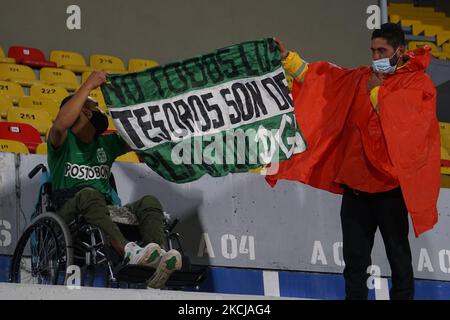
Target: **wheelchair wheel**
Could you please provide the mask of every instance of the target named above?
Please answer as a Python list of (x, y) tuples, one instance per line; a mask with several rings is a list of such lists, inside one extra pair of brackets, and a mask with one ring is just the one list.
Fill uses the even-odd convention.
[(73, 259), (72, 238), (69, 230), (64, 220), (54, 213), (48, 212), (40, 215), (29, 224), (20, 238), (14, 252), (11, 264), (10, 275), (10, 282), (17, 283), (40, 284), (54, 285), (59, 284), (65, 284), (67, 275), (66, 271), (67, 267), (73, 264)]

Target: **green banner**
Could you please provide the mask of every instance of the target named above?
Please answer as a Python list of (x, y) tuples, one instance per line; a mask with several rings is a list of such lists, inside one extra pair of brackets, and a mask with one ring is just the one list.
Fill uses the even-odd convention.
[(108, 76), (107, 84), (101, 88), (111, 116), (119, 133), (152, 169), (169, 181), (180, 183), (196, 180), (206, 173), (216, 177), (238, 172), (243, 172), (290, 158), (292, 154), (304, 151), (306, 147), (294, 116), (292, 97), (288, 88), (278, 48), (272, 38), (258, 41), (251, 41), (220, 49), (208, 54), (168, 64), (136, 73)]

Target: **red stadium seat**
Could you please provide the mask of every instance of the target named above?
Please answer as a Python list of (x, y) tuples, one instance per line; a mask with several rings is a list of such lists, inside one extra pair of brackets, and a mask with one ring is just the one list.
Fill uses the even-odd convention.
[(37, 147), (42, 141), (39, 132), (32, 126), (28, 124), (23, 123), (9, 122), (0, 122), (0, 139), (13, 140), (23, 142), (27, 146), (31, 153), (35, 153)]
[(15, 59), (17, 63), (22, 64), (38, 69), (45, 67), (56, 67), (56, 62), (47, 61), (44, 54), (41, 50), (35, 48), (18, 46), (11, 46), (8, 52), (8, 56)]

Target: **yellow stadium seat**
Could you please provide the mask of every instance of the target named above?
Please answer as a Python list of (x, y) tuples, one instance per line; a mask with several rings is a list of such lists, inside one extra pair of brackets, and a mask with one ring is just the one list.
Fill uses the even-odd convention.
[(0, 46), (0, 63), (2, 63), (15, 64), (16, 62), (14, 58), (6, 57), (2, 48)]
[(0, 152), (20, 153), (29, 154), (29, 150), (28, 149), (24, 143), (18, 141), (10, 140), (0, 139)]
[(450, 60), (450, 52), (446, 51), (444, 52), (443, 53), (443, 54), (447, 60)]
[(450, 151), (450, 123), (440, 122), (439, 123), (441, 139), (441, 145), (443, 146)]
[(410, 41), (408, 44), (408, 48), (409, 50), (413, 50), (420, 47), (426, 46), (430, 46), (433, 52), (434, 51), (439, 51), (438, 47), (433, 43), (432, 42), (424, 41)]
[[(450, 161), (450, 123), (448, 123), (440, 122), (439, 125), (440, 129), (441, 141), (441, 159), (446, 161)], [(450, 166), (445, 166), (447, 167), (441, 167), (441, 173), (446, 174), (450, 174)]]
[(134, 151), (131, 151), (123, 155), (118, 157), (115, 161), (122, 162), (128, 162), (135, 163), (139, 163), (140, 161), (137, 155)]
[(438, 46), (442, 46), (442, 45), (450, 40), (450, 31), (440, 31), (442, 32), (438, 32), (436, 36), (436, 42)]
[(30, 67), (23, 65), (2, 63), (0, 66), (0, 80), (4, 80), (14, 82), (26, 87), (30, 87), (34, 84), (39, 84), (41, 81), (37, 80), (34, 72)]
[(42, 143), (38, 145), (36, 149), (36, 154), (42, 155), (46, 155), (47, 153), (47, 143)]
[(34, 108), (22, 108), (13, 108), (9, 109), (7, 116), (7, 121), (23, 123), (29, 124), (33, 126), (38, 130), (41, 135), (45, 135), (48, 129), (52, 124), (51, 117), (47, 111), (42, 110), (38, 110)]
[(100, 88), (98, 88), (90, 92), (90, 96), (98, 102), (99, 107), (102, 111), (107, 112), (107, 108), (106, 105), (102, 92)]
[(102, 70), (109, 73), (125, 73), (126, 71), (123, 61), (119, 58), (114, 56), (94, 54), (90, 56), (90, 66), (94, 69)]
[(417, 28), (420, 24), (421, 26), (422, 22), (418, 20), (410, 19), (401, 19), (400, 23), (402, 27), (410, 27), (414, 28), (415, 25), (416, 27)]
[(389, 14), (389, 22), (397, 24), (400, 23), (401, 19), (401, 16), (396, 14)]
[(141, 59), (131, 58), (133, 59), (129, 59), (128, 66), (128, 71), (131, 72), (137, 72), (141, 71), (158, 66), (159, 66), (159, 63), (153, 60), (145, 59)]
[(438, 58), (445, 58), (445, 53), (444, 53), (438, 49), (438, 48), (435, 44), (431, 42), (421, 41), (410, 41), (408, 44), (408, 50), (413, 50), (417, 48), (425, 46), (425, 45), (430, 47), (432, 55)]
[(18, 84), (13, 82), (5, 81), (0, 81), (0, 95), (6, 95), (10, 97), (13, 101), (14, 104), (18, 104), (20, 97), (24, 96), (24, 92), (22, 87)]
[(13, 107), (13, 102), (11, 98), (9, 96), (5, 95), (0, 95), (0, 115), (2, 118), (6, 118), (8, 110)]
[(48, 139), (51, 127), (49, 128), (48, 128), (45, 134), (45, 141), (48, 141)]
[(76, 52), (57, 50), (52, 50), (50, 56), (50, 60), (57, 64), (58, 68), (62, 68), (70, 70), (75, 73), (80, 74), (84, 72), (93, 70), (91, 67), (87, 66), (84, 57), (80, 54)]
[(429, 37), (434, 37), (440, 32), (444, 31), (444, 29), (442, 26), (436, 25), (420, 24), (422, 25), (418, 25), (417, 28), (413, 29), (413, 35), (418, 35), (422, 33), (426, 36)]
[(67, 96), (69, 95), (68, 91), (64, 88), (50, 85), (40, 84), (42, 85), (33, 85), (30, 89), (30, 96), (32, 96), (38, 98), (42, 98), (51, 99), (55, 100), (58, 104), (59, 105), (62, 100)]
[(442, 50), (445, 52), (449, 52), (450, 54), (450, 43), (446, 43), (442, 45)]
[(420, 20), (423, 24), (433, 25), (437, 25), (441, 26), (445, 29), (449, 29), (450, 27), (450, 18), (434, 18), (420, 17), (416, 19)]
[(436, 11), (433, 7), (416, 7), (411, 4), (399, 4), (391, 3), (388, 8), (388, 12), (391, 14), (398, 14), (404, 16), (410, 16), (431, 17), (445, 17), (445, 13)]
[(42, 68), (40, 72), (40, 80), (48, 84), (62, 87), (70, 91), (74, 91), (78, 89), (79, 85), (76, 75), (70, 70), (59, 68)]
[(114, 125), (114, 123), (111, 117), (109, 115), (108, 117), (108, 126), (107, 130), (112, 130), (116, 131), (117, 130)]
[(52, 121), (54, 121), (59, 111), (59, 103), (52, 99), (46, 98), (39, 98), (32, 96), (24, 96), (26, 97), (22, 97), (19, 101), (19, 107), (24, 108), (35, 108), (39, 110), (43, 110), (48, 112), (50, 116)]
[(81, 84), (83, 84), (85, 82), (92, 72), (93, 71), (85, 71), (87, 72), (83, 72), (81, 78)]

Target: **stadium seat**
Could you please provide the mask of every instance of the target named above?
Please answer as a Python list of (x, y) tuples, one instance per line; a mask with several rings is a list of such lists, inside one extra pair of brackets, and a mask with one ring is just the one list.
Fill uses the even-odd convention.
[(28, 154), (29, 152), (28, 148), (21, 142), (17, 141), (0, 139), (0, 152), (4, 152), (17, 153), (17, 154), (21, 153)]
[(408, 50), (413, 50), (417, 48), (425, 46), (429, 46), (430, 47), (432, 51), (439, 51), (439, 50), (435, 44), (431, 42), (425, 41), (410, 41), (408, 44)]
[(450, 123), (448, 123), (440, 122), (439, 125), (440, 129), (441, 141), (441, 173), (446, 174), (450, 174)]
[(39, 133), (37, 129), (30, 125), (25, 123), (11, 122), (0, 122), (0, 139), (12, 140), (19, 141), (25, 144), (30, 152), (34, 153), (37, 147), (42, 141)]
[(60, 68), (42, 68), (40, 74), (40, 79), (47, 84), (58, 86), (62, 87), (70, 91), (74, 91), (78, 89), (79, 85), (76, 75), (72, 71)]
[(16, 64), (10, 64), (2, 63), (0, 66), (0, 80), (4, 80), (14, 82), (26, 87), (30, 87), (34, 84), (42, 83), (38, 80), (37, 81), (34, 71), (28, 66)]
[(121, 162), (125, 162), (138, 163), (140, 162), (140, 160), (136, 153), (133, 151), (131, 151), (123, 155), (118, 157), (115, 161)]
[(429, 46), (431, 48), (431, 52), (433, 56), (440, 59), (445, 58), (445, 53), (439, 50), (437, 46), (433, 43), (432, 42), (420, 41), (410, 41), (408, 44), (408, 50), (413, 50), (417, 48), (425, 46)]
[(5, 95), (9, 96), (12, 100), (14, 104), (18, 104), (20, 97), (24, 96), (24, 92), (22, 87), (18, 84), (13, 82), (5, 81), (0, 81), (0, 95)]
[(39, 69), (45, 67), (56, 67), (56, 63), (46, 60), (44, 53), (40, 50), (36, 48), (19, 46), (11, 46), (8, 51), (8, 56), (15, 59), (16, 63), (18, 63), (29, 66), (29, 67)]
[(12, 122), (26, 123), (32, 125), (38, 130), (41, 135), (45, 135), (47, 130), (51, 127), (52, 124), (51, 117), (47, 111), (42, 110), (38, 110), (34, 108), (22, 108), (13, 108), (9, 109), (7, 116), (7, 121)]
[(47, 153), (47, 143), (42, 143), (37, 146), (36, 151), (35, 153), (41, 155), (46, 155)]
[(84, 57), (80, 54), (76, 52), (57, 50), (52, 50), (50, 56), (50, 60), (55, 62), (59, 68), (62, 68), (73, 71), (75, 73), (80, 74), (84, 72), (93, 70), (91, 67), (87, 66)]
[(442, 49), (445, 53), (446, 52), (450, 53), (450, 43), (446, 43), (442, 45)]
[(153, 60), (131, 58), (133, 59), (129, 59), (128, 66), (128, 71), (131, 72), (137, 72), (141, 71), (158, 66), (159, 66), (159, 63)]
[(440, 31), (442, 32), (438, 32), (436, 36), (436, 42), (438, 46), (441, 46), (450, 40), (450, 31)]
[(114, 125), (114, 123), (111, 117), (109, 115), (108, 117), (108, 126), (107, 130), (113, 131), (117, 131), (117, 130)]
[(102, 70), (109, 73), (126, 73), (126, 70), (123, 61), (119, 58), (114, 56), (94, 54), (90, 56), (90, 65), (93, 69)]
[(0, 46), (0, 63), (5, 63), (12, 64), (16, 63), (15, 60), (16, 59), (10, 58), (5, 56), (3, 49)]
[(13, 101), (9, 96), (5, 95), (0, 95), (0, 114), (1, 118), (6, 118), (8, 110), (13, 107)]
[(107, 108), (106, 105), (102, 92), (100, 88), (98, 88), (90, 92), (90, 96), (95, 99), (98, 103), (99, 107), (102, 111), (107, 112)]
[(85, 71), (87, 72), (83, 72), (81, 76), (81, 84), (83, 84), (85, 82), (92, 72), (93, 71)]
[(50, 116), (52, 121), (54, 121), (59, 111), (59, 103), (53, 99), (45, 98), (39, 98), (32, 96), (26, 96), (19, 99), (19, 107), (24, 108), (35, 108), (39, 110), (43, 110), (48, 112)]
[(50, 85), (41, 84), (39, 85), (33, 85), (30, 89), (30, 96), (32, 96), (38, 98), (45, 98), (50, 99), (48, 98), (55, 100), (58, 104), (59, 105), (62, 100), (67, 96), (69, 95), (68, 91), (64, 88)]

